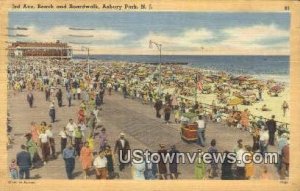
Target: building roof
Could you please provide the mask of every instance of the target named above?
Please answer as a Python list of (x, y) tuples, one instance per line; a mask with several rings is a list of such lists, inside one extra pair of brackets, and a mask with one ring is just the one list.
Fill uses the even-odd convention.
[(67, 43), (61, 43), (60, 41), (54, 42), (56, 43), (50, 42), (22, 42), (16, 41), (18, 42), (15, 42), (11, 44), (11, 48), (17, 48), (15, 47), (23, 48), (21, 47), (28, 48), (38, 48), (45, 47), (50, 48), (48, 47), (57, 48), (64, 48), (69, 47)]

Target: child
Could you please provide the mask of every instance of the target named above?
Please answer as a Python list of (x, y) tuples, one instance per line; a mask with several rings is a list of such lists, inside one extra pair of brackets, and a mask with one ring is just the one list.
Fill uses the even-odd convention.
[(13, 159), (9, 167), (10, 173), (12, 179), (18, 179), (18, 168), (16, 162), (16, 161), (17, 160)]

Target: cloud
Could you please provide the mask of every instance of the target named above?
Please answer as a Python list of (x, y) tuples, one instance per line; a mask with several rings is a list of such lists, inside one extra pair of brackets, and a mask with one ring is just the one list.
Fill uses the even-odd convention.
[(197, 55), (206, 54), (232, 54), (230, 55), (239, 54), (250, 54), (257, 55), (261, 54), (284, 55), (289, 54), (289, 31), (281, 29), (276, 25), (271, 24), (269, 25), (257, 25), (241, 27), (226, 28), (214, 31), (206, 28), (194, 28), (186, 30), (182, 33), (175, 35), (163, 33), (159, 34), (151, 32), (140, 40), (140, 46), (144, 48), (149, 40), (153, 40), (163, 44), (163, 51), (167, 54), (199, 54)]
[(214, 37), (213, 32), (205, 28), (196, 28), (198, 29), (193, 29), (185, 30), (184, 32), (177, 35), (164, 34), (164, 33), (160, 34), (152, 32), (151, 32), (147, 35), (141, 39), (139, 41), (142, 47), (143, 46), (148, 46), (147, 43), (151, 40), (157, 41), (158, 42), (166, 46), (179, 47), (183, 47), (187, 48), (198, 47), (200, 43), (206, 40), (211, 39)]
[[(125, 37), (127, 34), (123, 33), (120, 31), (105, 29), (97, 29), (88, 31), (86, 30), (72, 30), (68, 28), (70, 27), (64, 26), (58, 26), (51, 28), (46, 31), (44, 31), (34, 26), (29, 26), (27, 31), (22, 32), (22, 34), (27, 35), (26, 39), (22, 38), (22, 39), (19, 38), (15, 40), (22, 40), (43, 41), (53, 41), (60, 40), (70, 42), (87, 42), (106, 41), (104, 42), (110, 41), (114, 41), (119, 40)], [(83, 37), (73, 37), (69, 35), (91, 36), (94, 36), (92, 37), (85, 38)]]
[(275, 42), (284, 43), (277, 40), (280, 39), (286, 39), (286, 45), (288, 44), (289, 32), (289, 31), (281, 29), (277, 26), (273, 24), (269, 25), (256, 25), (248, 27), (239, 27), (229, 28), (223, 29), (221, 32), (228, 38), (222, 42), (221, 41), (221, 45), (226, 45), (232, 47), (250, 48), (261, 47), (273, 47), (271, 46), (277, 43)]
[[(157, 33), (151, 31), (140, 37), (137, 36), (137, 40), (125, 41), (124, 39), (127, 35), (132, 37), (135, 33), (133, 31), (126, 33), (122, 31), (106, 29), (97, 29), (90, 31), (74, 31), (65, 26), (57, 26), (44, 31), (33, 26), (29, 27), (29, 30), (25, 32), (29, 35), (27, 39), (38, 41), (50, 41), (61, 40), (65, 42), (92, 42), (89, 46), (91, 50), (91, 54), (158, 54), (157, 50), (154, 46), (151, 50), (149, 47), (149, 41), (152, 40), (162, 44), (162, 53), (166, 55), (176, 54), (180, 55), (200, 55), (204, 54), (221, 55), (289, 55), (289, 31), (285, 30), (274, 24), (266, 25), (258, 24), (260, 25), (233, 27), (216, 30), (198, 27), (189, 28), (179, 33), (173, 31)], [(69, 34), (78, 35), (94, 35), (90, 38), (82, 38), (70, 37)], [(80, 50), (80, 45), (72, 45), (74, 48), (74, 53), (85, 53)]]

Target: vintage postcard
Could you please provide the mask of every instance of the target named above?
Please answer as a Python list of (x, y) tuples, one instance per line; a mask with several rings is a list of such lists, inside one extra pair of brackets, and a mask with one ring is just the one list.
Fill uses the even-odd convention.
[(300, 68), (300, 2), (296, 1), (142, 1), (11, 1), (7, 0), (1, 3), (1, 100), (1, 120), (2, 124), (1, 141), (1, 190), (28, 190), (32, 189), (47, 190), (99, 190), (222, 190), (226, 188), (234, 190), (254, 190), (256, 184), (260, 189), (299, 190), (299, 121), (299, 103), (298, 99)]

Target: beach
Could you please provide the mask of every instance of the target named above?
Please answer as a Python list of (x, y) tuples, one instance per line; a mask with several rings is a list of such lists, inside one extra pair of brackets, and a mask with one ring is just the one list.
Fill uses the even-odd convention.
[[(277, 122), (277, 128), (281, 125), (289, 129), (289, 109), (283, 118), (282, 105), (284, 101), (289, 102), (289, 84), (275, 79), (260, 80), (250, 75), (236, 75), (222, 71), (216, 71), (175, 64), (154, 65), (150, 64), (111, 61), (61, 60), (25, 59), (12, 59), (9, 68), (9, 103), (8, 112), (11, 119), (12, 132), (8, 135), (14, 138), (10, 144), (9, 160), (13, 159), (18, 151), (20, 146), (25, 140), (24, 136), (36, 129), (40, 130), (53, 128), (53, 133), (57, 148), (60, 141), (59, 133), (68, 123), (69, 119), (74, 119), (80, 128), (86, 125), (85, 135), (90, 135), (95, 143), (94, 153), (102, 152), (99, 142), (99, 136), (101, 128), (106, 128), (108, 132), (107, 144), (113, 147), (115, 142), (121, 134), (125, 133), (132, 149), (149, 149), (153, 151), (158, 150), (161, 144), (165, 144), (168, 149), (174, 146), (184, 152), (193, 152), (200, 146), (195, 143), (187, 144), (182, 138), (183, 117), (187, 114), (193, 113), (199, 116), (204, 116), (208, 127), (206, 131), (207, 145), (202, 147), (205, 151), (210, 148), (209, 141), (217, 139), (219, 152), (231, 151), (236, 145), (238, 139), (243, 139), (245, 145), (252, 147), (252, 134), (254, 130), (262, 131), (260, 126), (256, 127), (250, 121), (254, 120), (255, 125), (262, 115), (264, 124), (274, 115)], [(44, 163), (43, 167), (33, 170), (37, 178), (54, 178), (63, 179), (63, 160), (60, 152), (56, 152), (58, 157)], [(194, 177), (192, 164), (185, 166), (181, 166), (182, 179), (190, 179)], [(90, 125), (89, 121), (95, 110), (103, 126)], [(76, 160), (76, 169), (73, 177), (81, 180), (80, 161)], [(130, 170), (126, 167), (125, 171), (120, 171), (120, 178), (125, 179), (131, 178)], [(274, 145), (269, 146), (269, 151), (276, 152), (278, 146), (276, 140), (282, 133), (277, 131)], [(270, 164), (268, 168), (274, 179), (279, 179), (274, 165)], [(255, 165), (257, 169), (252, 179), (259, 179), (263, 165)], [(49, 122), (50, 111), (54, 107), (56, 111), (56, 119)], [(34, 95), (35, 100), (32, 108), (29, 102), (28, 95)], [(166, 120), (166, 108), (171, 108), (171, 117)], [(68, 107), (66, 97), (67, 93), (71, 94), (70, 102), (73, 102)], [(248, 119), (243, 121), (239, 116), (247, 112)], [(233, 123), (229, 123), (231, 115), (236, 115)], [(175, 121), (177, 111), (180, 115), (179, 122)], [(157, 112), (157, 105), (161, 101), (161, 108)], [(48, 122), (46, 126), (42, 125), (42, 121)], [(155, 111), (165, 117), (155, 115)], [(47, 175), (48, 170), (55, 173)], [(74, 148), (81, 148), (78, 143)], [(118, 169), (117, 161), (114, 168)], [(47, 99), (47, 90), (50, 94)], [(191, 118), (189, 123), (193, 123)], [(46, 92), (46, 101), (44, 97)], [(86, 142), (82, 140), (81, 144)]]

